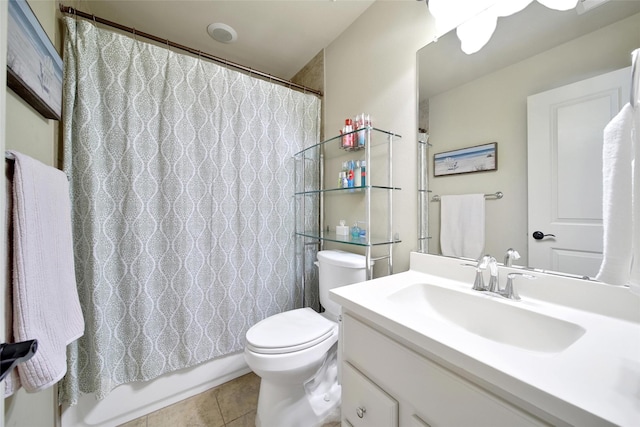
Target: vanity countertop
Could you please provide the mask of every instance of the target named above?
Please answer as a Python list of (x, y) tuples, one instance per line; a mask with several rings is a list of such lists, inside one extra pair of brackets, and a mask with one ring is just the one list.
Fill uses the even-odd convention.
[[(640, 422), (640, 298), (626, 288), (533, 272), (537, 280), (522, 280), (517, 283), (522, 301), (513, 301), (471, 290), (476, 269), (462, 267), (460, 260), (423, 254), (411, 253), (411, 270), (405, 272), (331, 290), (331, 298), (347, 310), (405, 345), (501, 397), (554, 424), (638, 426)], [(402, 305), (393, 302), (393, 295), (417, 284), (425, 284), (461, 293), (466, 298), (493, 299), (495, 303), (511, 306), (508, 310), (524, 310), (579, 327), (584, 332), (566, 348), (537, 351), (483, 337), (426, 310), (403, 309)], [(502, 282), (507, 272), (523, 271), (501, 267)], [(490, 321), (479, 313), (478, 324)]]

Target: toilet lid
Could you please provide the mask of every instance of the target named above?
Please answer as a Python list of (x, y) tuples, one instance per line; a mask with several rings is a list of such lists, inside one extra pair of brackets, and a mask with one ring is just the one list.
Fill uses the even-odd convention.
[(333, 333), (337, 325), (316, 312), (310, 308), (304, 308), (284, 312), (271, 316), (259, 322), (248, 330), (246, 336), (248, 349), (257, 353), (270, 354), (279, 354), (302, 350), (313, 346), (329, 338)]

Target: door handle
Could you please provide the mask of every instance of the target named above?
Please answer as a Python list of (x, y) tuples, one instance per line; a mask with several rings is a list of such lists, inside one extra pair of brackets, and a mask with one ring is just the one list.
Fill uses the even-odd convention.
[(532, 237), (537, 240), (541, 240), (545, 238), (546, 237), (557, 237), (553, 234), (544, 234), (543, 232), (539, 231), (535, 231), (534, 233), (533, 231)]

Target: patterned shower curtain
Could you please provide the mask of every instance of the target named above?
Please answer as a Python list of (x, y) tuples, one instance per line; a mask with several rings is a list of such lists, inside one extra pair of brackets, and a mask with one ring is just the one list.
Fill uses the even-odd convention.
[(69, 349), (69, 367), (60, 392), (62, 402), (75, 404), (80, 393), (95, 393), (99, 400), (119, 384), (153, 379), (159, 375), (242, 350), (247, 329), (265, 317), (300, 305), (300, 290), (296, 280), (293, 195), (295, 181), (292, 155), (319, 140), (320, 99), (204, 61), (93, 26), (91, 22), (66, 17), (64, 113), (64, 165), (72, 187), (76, 274), (86, 325), (85, 336)]

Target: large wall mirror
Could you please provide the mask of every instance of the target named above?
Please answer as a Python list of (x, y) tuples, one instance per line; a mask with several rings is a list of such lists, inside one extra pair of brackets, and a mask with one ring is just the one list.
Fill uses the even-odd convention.
[[(569, 131), (575, 133), (573, 151), (552, 159), (535, 151), (529, 134), (536, 129), (541, 133), (548, 133), (547, 126), (558, 127), (556, 122), (532, 126), (531, 104), (540, 94), (582, 83), (588, 89), (594, 87), (590, 80), (619, 70), (619, 76), (630, 76), (631, 52), (640, 47), (640, 1), (609, 1), (583, 13), (573, 10), (562, 12), (551, 10), (535, 2), (519, 13), (499, 20), (496, 31), (488, 44), (476, 54), (465, 55), (454, 32), (448, 33), (417, 52), (419, 88), (419, 127), (427, 131), (430, 145), (427, 156), (429, 197), (428, 208), (428, 253), (440, 254), (440, 203), (431, 199), (436, 195), (503, 192), (503, 198), (486, 200), (485, 252), (501, 260), (508, 248), (515, 248), (522, 257), (516, 264), (594, 278), (600, 265), (602, 230), (601, 140), (582, 143), (580, 137), (583, 125), (599, 133), (610, 118), (599, 118), (599, 124), (576, 108), (570, 111)], [(496, 142), (499, 157), (497, 170), (434, 177), (434, 155), (439, 153)], [(573, 253), (580, 253), (583, 262), (573, 262), (561, 240), (566, 234), (591, 234), (600, 239), (600, 248), (583, 244)], [(556, 238), (533, 239), (534, 230), (553, 235), (555, 226), (576, 215), (575, 210), (586, 206), (589, 212), (577, 221), (586, 227), (579, 231), (564, 231)], [(559, 208), (563, 213), (553, 219), (556, 224), (551, 226), (531, 224), (530, 208), (537, 206), (544, 211)], [(542, 182), (543, 191), (532, 188), (541, 181), (529, 174), (536, 171), (540, 174), (567, 178), (573, 187), (559, 191)], [(629, 90), (615, 90), (612, 112), (629, 101)], [(541, 258), (533, 252), (543, 247), (549, 250)], [(552, 162), (560, 166), (552, 172), (545, 168)], [(580, 107), (588, 113), (594, 108), (585, 106)]]

